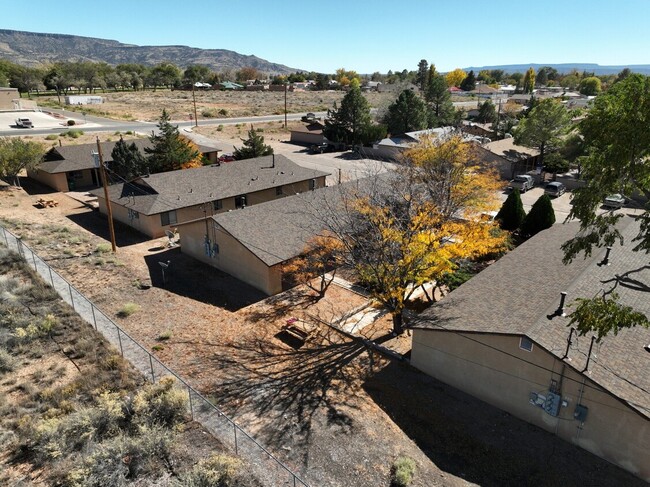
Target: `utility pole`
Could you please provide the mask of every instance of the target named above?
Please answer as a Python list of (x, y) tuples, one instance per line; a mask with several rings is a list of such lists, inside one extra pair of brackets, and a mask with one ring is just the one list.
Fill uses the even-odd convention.
[(197, 110), (196, 106), (195, 89), (195, 82), (193, 82), (192, 85), (193, 104), (194, 108), (194, 113), (195, 127), (198, 127)]
[(286, 129), (288, 125), (287, 124), (287, 99), (288, 83), (285, 83), (284, 98), (284, 128)]
[(108, 192), (107, 181), (101, 147), (99, 137), (96, 138), (97, 144), (100, 172), (104, 191), (105, 201), (106, 201), (110, 235), (112, 248), (113, 253), (116, 253), (117, 248), (116, 247), (114, 227), (113, 225), (112, 208), (111, 203)]

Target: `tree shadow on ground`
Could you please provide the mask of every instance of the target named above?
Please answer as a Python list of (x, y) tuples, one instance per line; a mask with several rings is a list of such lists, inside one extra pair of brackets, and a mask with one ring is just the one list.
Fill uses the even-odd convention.
[(391, 362), (386, 367), (366, 380), (363, 386), (369, 395), (441, 470), (482, 486), (557, 485), (642, 486), (643, 482), (627, 472), (537, 427), (419, 372), (405, 364)]
[(193, 258), (182, 253), (179, 246), (164, 251), (146, 255), (144, 259), (148, 269), (152, 286), (162, 288), (173, 293), (222, 308), (233, 312), (266, 298), (265, 294), (249, 285), (215, 268), (200, 262)]
[(301, 286), (298, 286), (276, 295), (267, 298), (261, 306), (257, 306), (249, 311), (248, 315), (249, 319), (256, 322), (261, 321), (274, 321), (280, 318), (286, 317), (299, 310), (303, 310), (316, 303), (318, 299), (316, 295), (308, 289)]
[(361, 355), (368, 349), (358, 340), (342, 340), (339, 334), (325, 327), (321, 327), (301, 346), (296, 348), (277, 340), (255, 338), (242, 343), (219, 347), (211, 360), (214, 366), (219, 368), (222, 379), (212, 386), (213, 396), (233, 415), (257, 424), (255, 435), (265, 444), (274, 449), (282, 448), (290, 444), (290, 460), (306, 464), (314, 426), (325, 424), (329, 431), (349, 432), (354, 426), (353, 421), (346, 411), (350, 411), (353, 407), (347, 399), (354, 396), (359, 387), (359, 382), (371, 369), (372, 357)]

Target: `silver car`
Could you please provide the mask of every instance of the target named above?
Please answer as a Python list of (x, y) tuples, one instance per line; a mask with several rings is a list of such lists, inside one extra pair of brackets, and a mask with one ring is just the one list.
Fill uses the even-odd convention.
[(551, 197), (558, 197), (566, 192), (566, 186), (559, 182), (550, 182), (545, 186), (544, 192)]
[(611, 208), (616, 209), (622, 208), (626, 203), (626, 199), (623, 195), (619, 194), (613, 194), (609, 195), (604, 199), (603, 206)]

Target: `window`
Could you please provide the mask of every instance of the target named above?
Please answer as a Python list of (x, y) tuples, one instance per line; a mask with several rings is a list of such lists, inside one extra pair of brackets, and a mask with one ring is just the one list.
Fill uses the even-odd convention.
[(314, 190), (316, 186), (316, 179), (311, 179), (309, 182), (309, 190)]
[(235, 197), (235, 206), (238, 210), (247, 206), (247, 200), (246, 195), (242, 195), (240, 196)]
[(177, 217), (176, 212), (177, 211), (173, 210), (172, 211), (161, 213), (161, 225), (163, 226), (174, 225), (177, 223)]
[(533, 349), (533, 342), (527, 337), (524, 336), (520, 338), (520, 341), (519, 348), (531, 352)]
[(216, 200), (212, 202), (213, 206), (213, 210), (216, 211), (221, 210), (223, 206), (222, 204), (222, 200)]
[(277, 187), (276, 188), (276, 196), (282, 196), (283, 194), (283, 187), (281, 186)]
[(72, 171), (68, 172), (68, 178), (78, 179), (82, 179), (83, 177), (83, 175), (81, 171)]

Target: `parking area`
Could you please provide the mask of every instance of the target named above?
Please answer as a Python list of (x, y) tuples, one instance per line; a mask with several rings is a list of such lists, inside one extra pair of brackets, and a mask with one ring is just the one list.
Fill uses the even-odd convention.
[(0, 130), (15, 129), (17, 135), (28, 135), (30, 129), (17, 127), (16, 122), (16, 118), (28, 118), (32, 123), (34, 129), (60, 129), (68, 126), (68, 120), (75, 119), (75, 125), (81, 125), (84, 127), (96, 127), (100, 125), (93, 123), (85, 123), (84, 118), (79, 118), (79, 114), (72, 115), (70, 111), (70, 118), (64, 115), (52, 114), (41, 111), (28, 111), (22, 110), (20, 111), (0, 111)]

